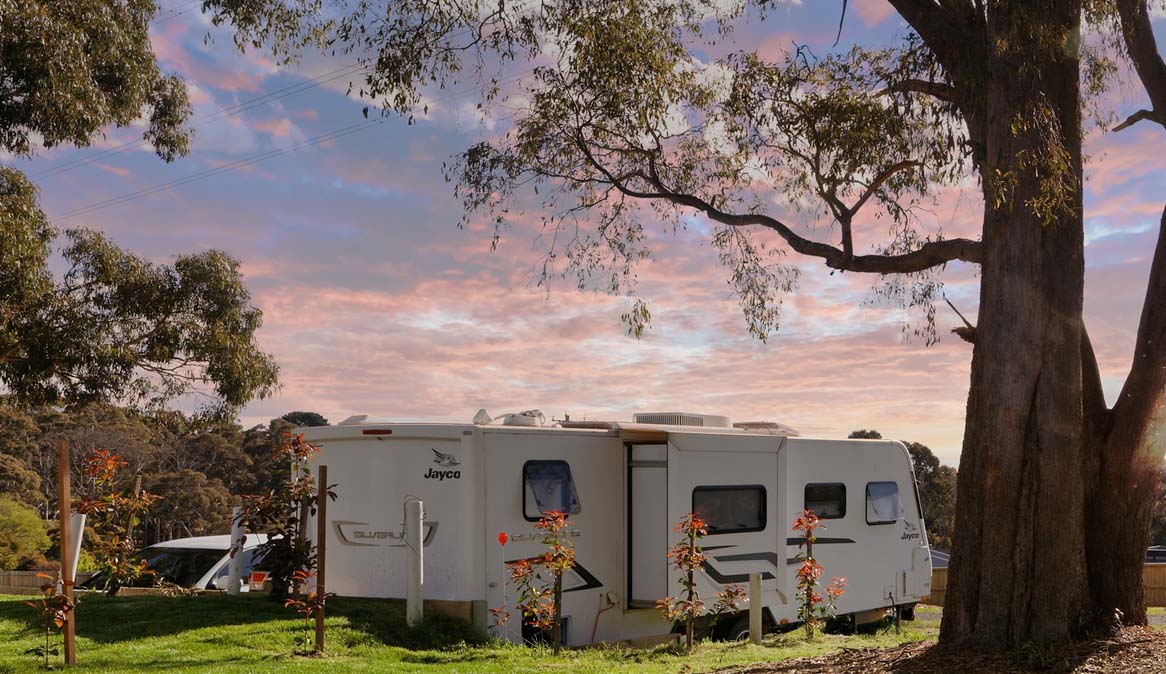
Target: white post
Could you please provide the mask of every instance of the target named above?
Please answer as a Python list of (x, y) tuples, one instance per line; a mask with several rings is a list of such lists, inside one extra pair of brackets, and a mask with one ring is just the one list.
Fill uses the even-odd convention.
[(230, 559), (228, 567), (228, 577), (226, 590), (229, 595), (240, 595), (242, 583), (242, 548), (245, 535), (241, 521), (242, 509), (239, 505), (232, 509), (230, 540), (234, 553)]
[(71, 568), (69, 576), (71, 578), (76, 579), (79, 556), (82, 545), (82, 541), (86, 519), (86, 514), (70, 513), (71, 534), (70, 539), (71, 553), (70, 560)]
[(405, 540), (407, 556), (407, 625), (416, 626), (423, 619), (423, 516), (423, 504), (420, 499), (410, 498), (405, 503)]
[(761, 585), (761, 573), (752, 571), (749, 575), (750, 590), (749, 588), (749, 632), (751, 644), (760, 644), (762, 640), (762, 608)]

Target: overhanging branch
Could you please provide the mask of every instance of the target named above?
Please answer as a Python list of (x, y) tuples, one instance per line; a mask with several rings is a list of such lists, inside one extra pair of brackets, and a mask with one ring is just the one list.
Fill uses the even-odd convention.
[(876, 97), (893, 93), (917, 93), (924, 94), (945, 102), (953, 102), (958, 94), (955, 87), (947, 83), (916, 79), (909, 79), (890, 84), (885, 88), (875, 92)]
[(1153, 111), (1144, 109), (1136, 112), (1131, 115), (1123, 122), (1115, 127), (1113, 131), (1118, 132), (1130, 127), (1141, 121), (1152, 121), (1166, 126), (1166, 115), (1160, 115)]
[(1115, 130), (1120, 130), (1146, 118), (1166, 126), (1166, 63), (1159, 51), (1154, 34), (1146, 0), (1117, 0), (1117, 7), (1122, 31), (1128, 54), (1149, 97), (1152, 104), (1152, 111), (1143, 110), (1134, 114)]

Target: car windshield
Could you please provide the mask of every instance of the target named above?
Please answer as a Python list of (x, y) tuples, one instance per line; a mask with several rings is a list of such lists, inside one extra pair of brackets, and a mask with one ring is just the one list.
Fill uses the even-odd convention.
[(149, 569), (155, 572), (154, 581), (158, 582), (164, 580), (185, 587), (191, 587), (210, 571), (227, 553), (227, 549), (208, 549), (160, 547), (156, 548), (148, 548), (139, 553), (139, 557), (147, 562)]

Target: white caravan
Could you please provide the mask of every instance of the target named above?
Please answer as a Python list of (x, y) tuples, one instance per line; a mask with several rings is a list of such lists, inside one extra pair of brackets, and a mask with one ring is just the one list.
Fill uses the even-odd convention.
[[(317, 446), (339, 498), (328, 505), (327, 589), (343, 596), (405, 598), (407, 581), (403, 517), (405, 500), (415, 496), (424, 502), (424, 599), (471, 603), (475, 623), (487, 627), (487, 609), (515, 603), (504, 563), (541, 554), (545, 549), (535, 525), (542, 511), (570, 512), (570, 535), (576, 549), (576, 566), (563, 585), (564, 642), (570, 645), (645, 638), (670, 633), (673, 627), (654, 606), (659, 598), (680, 593), (679, 573), (670, 567), (665, 551), (679, 537), (672, 528), (687, 512), (701, 512), (710, 524), (703, 543), (707, 562), (696, 581), (707, 604), (725, 583), (748, 584), (749, 572), (761, 572), (766, 625), (780, 625), (797, 622), (796, 581), (800, 540), (790, 526), (803, 507), (813, 509), (824, 521), (813, 550), (826, 577), (847, 577), (849, 585), (837, 604), (838, 615), (855, 614), (861, 622), (895, 607), (908, 610), (931, 590), (931, 562), (909, 454), (900, 442), (803, 438), (784, 425), (761, 422), (730, 426), (725, 417), (678, 414), (636, 415), (636, 422), (564, 422), (548, 428), (529, 415), (509, 415), (504, 424), (493, 424), (480, 412), (477, 424), (389, 423), (356, 416), (337, 426), (299, 429)], [(513, 624), (502, 636), (517, 641), (519, 632)], [(500, 532), (509, 534), (506, 546), (499, 545)], [(743, 616), (718, 622), (731, 625)]]

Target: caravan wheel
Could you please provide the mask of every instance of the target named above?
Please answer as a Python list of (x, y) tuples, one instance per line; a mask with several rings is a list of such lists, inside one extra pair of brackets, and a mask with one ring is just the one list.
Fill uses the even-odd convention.
[(898, 607), (899, 615), (899, 619), (906, 621), (914, 621), (916, 618), (916, 604), (912, 603)]
[(718, 630), (718, 640), (725, 641), (747, 641), (749, 638), (749, 617), (747, 611), (739, 614), (730, 621), (726, 621), (726, 626), (723, 630)]

